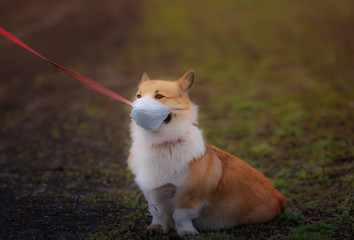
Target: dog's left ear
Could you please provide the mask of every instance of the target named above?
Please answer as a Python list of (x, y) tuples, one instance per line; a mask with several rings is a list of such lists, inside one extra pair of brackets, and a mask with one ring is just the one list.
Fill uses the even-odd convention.
[(178, 80), (178, 83), (180, 87), (183, 92), (187, 91), (192, 87), (195, 77), (196, 74), (194, 70), (190, 70), (186, 72), (183, 77)]
[(141, 80), (140, 84), (151, 79), (149, 77), (146, 73), (144, 73), (141, 79)]

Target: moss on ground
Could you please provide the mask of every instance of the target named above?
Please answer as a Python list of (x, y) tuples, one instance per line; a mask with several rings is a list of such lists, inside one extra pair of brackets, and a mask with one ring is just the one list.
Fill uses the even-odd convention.
[[(125, 96), (133, 95), (141, 73), (146, 72), (153, 78), (176, 79), (191, 67), (197, 71), (197, 78), (190, 94), (195, 103), (200, 106), (199, 124), (207, 141), (241, 158), (264, 173), (287, 198), (287, 209), (281, 216), (270, 223), (242, 226), (211, 233), (205, 233), (188, 239), (351, 239), (353, 234), (354, 92), (354, 62), (353, 51), (354, 33), (351, 26), (354, 21), (354, 6), (351, 0), (334, 1), (228, 0), (223, 1), (187, 0), (174, 1), (154, 0), (141, 4), (143, 17), (134, 32), (128, 35), (122, 46), (109, 50), (119, 53), (94, 67), (103, 70), (95, 72), (81, 63), (74, 68), (102, 77), (107, 76), (107, 85)], [(1, 196), (4, 206), (2, 225), (7, 226), (0, 236), (5, 238), (30, 239), (66, 238), (87, 239), (179, 239), (172, 227), (169, 235), (154, 235), (145, 231), (151, 220), (144, 198), (133, 182), (133, 176), (125, 167), (129, 148), (128, 119), (129, 109), (110, 100), (62, 78), (57, 72), (41, 72), (31, 84), (32, 93), (13, 87), (21, 93), (1, 105), (4, 114), (0, 117), (5, 128), (1, 133), (7, 141), (2, 141), (0, 159)]]
[(254, 226), (241, 226), (230, 230), (213, 233), (204, 233), (195, 239), (277, 239), (345, 239), (353, 234), (351, 226), (352, 217), (354, 138), (354, 106), (353, 71), (354, 59), (347, 43), (354, 40), (354, 35), (349, 27), (354, 18), (353, 5), (348, 2), (320, 1), (294, 2), (273, 0), (269, 1), (180, 1), (170, 2), (155, 0), (146, 5), (144, 22), (132, 37), (127, 49), (130, 54), (125, 56), (121, 63), (124, 68), (134, 68), (148, 73), (152, 78), (175, 79), (192, 67), (197, 71), (197, 79), (190, 95), (200, 107), (200, 124), (206, 138), (209, 142), (238, 156), (262, 171), (287, 198), (287, 210), (281, 217), (271, 223)]

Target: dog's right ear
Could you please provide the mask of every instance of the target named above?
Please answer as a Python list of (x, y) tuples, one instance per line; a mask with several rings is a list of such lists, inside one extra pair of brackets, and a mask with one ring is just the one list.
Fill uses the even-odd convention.
[(141, 84), (146, 81), (150, 80), (149, 76), (145, 73), (144, 73), (141, 79), (140, 85)]
[(178, 80), (178, 83), (182, 91), (185, 92), (189, 90), (192, 87), (195, 77), (196, 74), (194, 70), (190, 70), (186, 72), (183, 77)]

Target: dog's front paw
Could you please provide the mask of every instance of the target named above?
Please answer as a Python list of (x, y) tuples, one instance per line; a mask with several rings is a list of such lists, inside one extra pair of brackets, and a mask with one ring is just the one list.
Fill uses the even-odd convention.
[(192, 228), (182, 229), (177, 231), (178, 235), (181, 236), (194, 236), (199, 234), (199, 233), (194, 227)]
[(147, 231), (158, 233), (162, 234), (167, 232), (167, 230), (164, 230), (162, 226), (160, 225), (162, 224), (151, 224), (147, 229)]

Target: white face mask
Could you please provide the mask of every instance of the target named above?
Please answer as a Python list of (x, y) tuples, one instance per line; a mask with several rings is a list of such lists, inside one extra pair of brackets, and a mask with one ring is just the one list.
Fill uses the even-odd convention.
[(161, 103), (157, 101), (150, 98), (139, 98), (132, 103), (133, 108), (130, 115), (131, 118), (134, 119), (135, 123), (150, 133), (158, 129), (162, 123), (171, 112), (171, 110)]

